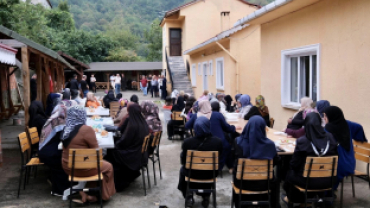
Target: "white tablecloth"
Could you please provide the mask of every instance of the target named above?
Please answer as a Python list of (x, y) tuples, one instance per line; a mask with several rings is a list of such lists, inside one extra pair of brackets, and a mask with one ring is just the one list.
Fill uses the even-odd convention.
[(104, 108), (100, 106), (101, 107), (96, 108), (95, 111), (96, 112), (89, 112), (89, 108), (87, 106), (85, 109), (87, 113), (87, 116), (91, 117), (92, 116), (96, 115), (104, 117), (109, 117), (110, 115), (109, 109), (105, 108)]

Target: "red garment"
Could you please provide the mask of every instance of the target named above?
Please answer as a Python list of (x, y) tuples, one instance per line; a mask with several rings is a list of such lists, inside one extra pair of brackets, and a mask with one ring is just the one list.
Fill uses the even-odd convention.
[(140, 80), (142, 87), (147, 87), (147, 81), (148, 83), (147, 79), (143, 79), (141, 80)]

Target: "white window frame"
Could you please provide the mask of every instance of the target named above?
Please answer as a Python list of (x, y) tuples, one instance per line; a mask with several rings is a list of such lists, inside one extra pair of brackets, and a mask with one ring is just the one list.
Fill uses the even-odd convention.
[[(208, 90), (209, 88), (208, 75), (209, 77), (208, 70), (208, 62), (204, 62), (201, 64), (202, 68), (202, 78), (203, 86), (203, 90)], [(206, 79), (207, 85), (204, 83), (205, 78)]]
[(209, 62), (209, 75), (212, 76), (213, 76), (213, 63), (211, 59)]
[[(220, 90), (224, 90), (225, 82), (225, 75), (224, 58), (222, 57), (218, 58), (217, 58), (215, 63), (216, 67), (216, 89)], [(223, 80), (222, 81), (223, 85), (221, 86), (219, 78), (219, 72), (220, 74), (219, 70), (220, 70), (218, 67), (218, 62), (222, 62), (223, 76), (222, 75)]]
[[(290, 58), (292, 57), (303, 56), (316, 55), (317, 68), (316, 69), (317, 100), (320, 100), (320, 68), (321, 48), (321, 44), (316, 44), (312, 45), (309, 45), (291, 49), (281, 51), (281, 105), (286, 108), (299, 109), (301, 104), (298, 102), (291, 102), (291, 63)], [(310, 65), (310, 77), (312, 77), (312, 62)], [(310, 94), (312, 94), (312, 79), (310, 82)], [(310, 57), (310, 63), (312, 60)]]
[(197, 86), (196, 85), (196, 76), (197, 78), (196, 64), (192, 64), (191, 77), (191, 82), (193, 87)]
[(202, 67), (201, 63), (198, 63), (198, 75), (202, 75)]

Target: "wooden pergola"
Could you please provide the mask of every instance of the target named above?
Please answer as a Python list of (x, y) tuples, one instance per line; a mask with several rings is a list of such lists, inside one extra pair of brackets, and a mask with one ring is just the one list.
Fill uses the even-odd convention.
[[(23, 93), (20, 93), (22, 103), (25, 113), (25, 122), (28, 126), (29, 114), (28, 109), (31, 103), (30, 90), (30, 70), (34, 70), (37, 75), (37, 100), (43, 102), (45, 108), (47, 96), (53, 91), (60, 92), (64, 87), (65, 80), (64, 75), (64, 69), (68, 68), (76, 71), (76, 69), (72, 66), (62, 57), (57, 53), (18, 34), (0, 25), (0, 43), (1, 43), (19, 50), (16, 56), (16, 67), (6, 67), (5, 71), (11, 75), (16, 70), (21, 70), (23, 83)], [(53, 88), (50, 87), (50, 79), (52, 80)]]
[(62, 51), (58, 51), (58, 54), (63, 57), (66, 61), (76, 69), (75, 71), (78, 77), (78, 81), (80, 81), (81, 80), (84, 73), (84, 70), (90, 69), (89, 65), (86, 64), (76, 59)]

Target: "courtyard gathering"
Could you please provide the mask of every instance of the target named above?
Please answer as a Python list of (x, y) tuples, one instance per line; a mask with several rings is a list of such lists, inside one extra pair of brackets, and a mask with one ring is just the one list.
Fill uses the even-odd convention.
[[(126, 58), (133, 55), (130, 50), (106, 51), (105, 58), (88, 59), (75, 53), (72, 44), (62, 49), (35, 41), (9, 25), (0, 25), (0, 192), (0, 207), (157, 207), (161, 208), (182, 207), (189, 208), (206, 207), (258, 207), (281, 208), (312, 207), (370, 207), (370, 145), (366, 136), (370, 130), (366, 101), (370, 98), (367, 66), (370, 46), (368, 23), (370, 1), (364, 0), (227, 0), (193, 0), (161, 13), (161, 20), (155, 20), (143, 36), (148, 39), (146, 58)], [(58, 8), (53, 8), (49, 0), (18, 3), (24, 6), (34, 6), (46, 11), (69, 12), (68, 2), (59, 2)], [(84, 49), (86, 53), (92, 53), (92, 49)], [(111, 37), (101, 36), (107, 40)]]

